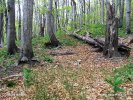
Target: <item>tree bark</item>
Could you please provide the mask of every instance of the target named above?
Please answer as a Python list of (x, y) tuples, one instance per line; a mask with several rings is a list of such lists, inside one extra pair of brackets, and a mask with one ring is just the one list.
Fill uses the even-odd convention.
[(44, 32), (45, 24), (46, 20), (45, 15), (40, 14), (39, 16), (40, 18), (40, 30), (39, 35), (42, 37), (44, 37)]
[[(82, 36), (76, 33), (79, 33), (77, 32), (79, 31), (75, 32), (71, 34), (70, 35), (80, 40), (81, 40), (95, 48), (97, 49), (94, 51), (100, 52), (104, 52), (104, 49), (105, 41), (101, 39), (98, 39), (91, 37), (87, 32), (86, 36)], [(132, 49), (127, 46), (123, 44), (119, 43), (118, 46), (118, 51), (121, 55), (123, 57), (128, 57), (130, 54), (130, 50)]]
[(59, 45), (59, 41), (57, 39), (55, 35), (55, 30), (54, 17), (52, 13), (53, 9), (53, 0), (49, 0), (48, 8), (47, 17), (47, 27), (48, 33), (50, 40), (51, 45), (56, 46), (58, 46)]
[(18, 0), (18, 6), (19, 12), (19, 16), (18, 29), (18, 37), (20, 41), (21, 38), (21, 11), (20, 0)]
[(75, 0), (71, 0), (72, 12), (72, 18), (73, 16), (72, 21), (74, 24), (74, 28), (76, 29), (77, 28), (76, 21), (76, 17), (77, 13), (76, 9), (77, 11), (76, 4)]
[(126, 32), (127, 34), (131, 34), (131, 16), (130, 18), (131, 10), (131, 0), (126, 0)]
[(123, 20), (124, 12), (124, 8), (125, 2), (124, 4), (125, 0), (121, 0), (120, 4), (121, 2), (121, 6), (119, 7), (120, 15), (119, 23), (119, 27), (120, 29), (123, 25)]
[(115, 11), (112, 5), (111, 6), (109, 2), (107, 2), (107, 16), (106, 29), (105, 42), (104, 51), (104, 55), (109, 58), (114, 57), (119, 57), (120, 56), (118, 50), (118, 18), (115, 17)]
[(101, 0), (101, 24), (104, 24), (104, 0)]
[(17, 52), (18, 49), (15, 43), (16, 36), (15, 23), (15, 0), (8, 0), (8, 19), (7, 34), (7, 46), (8, 54), (15, 54), (13, 53)]
[[(0, 14), (0, 48), (4, 47), (4, 35), (3, 31), (4, 27), (3, 28), (4, 24), (4, 11), (5, 9), (1, 11)], [(5, 0), (1, 0), (0, 3), (0, 4), (5, 6)]]
[(3, 30), (4, 20), (3, 16), (4, 18), (3, 13), (0, 13), (0, 47), (3, 47), (4, 46), (3, 41), (2, 37), (3, 39)]
[(20, 61), (23, 62), (27, 62), (31, 61), (31, 60), (33, 57), (34, 56), (32, 48), (32, 27), (33, 13), (33, 0), (24, 0), (23, 5), (23, 19), (22, 23), (23, 21), (22, 27), (21, 42), (21, 54)]

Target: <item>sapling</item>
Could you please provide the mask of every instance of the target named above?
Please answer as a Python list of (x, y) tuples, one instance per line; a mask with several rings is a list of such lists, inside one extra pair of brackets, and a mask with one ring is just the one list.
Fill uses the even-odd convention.
[(113, 76), (115, 77), (111, 77), (107, 79), (106, 78), (106, 82), (110, 84), (112, 87), (115, 100), (117, 97), (117, 93), (122, 92), (123, 92), (125, 91), (121, 88), (120, 87), (121, 84), (123, 84), (122, 78), (118, 75)]

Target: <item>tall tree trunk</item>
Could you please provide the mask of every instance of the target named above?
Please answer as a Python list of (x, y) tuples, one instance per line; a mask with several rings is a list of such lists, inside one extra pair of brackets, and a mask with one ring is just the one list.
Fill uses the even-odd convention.
[(15, 23), (15, 0), (8, 0), (8, 19), (7, 34), (7, 49), (9, 54), (15, 54), (13, 53), (17, 52), (18, 49), (15, 43), (16, 36)]
[(22, 40), (21, 45), (21, 54), (20, 61), (25, 62), (29, 62), (32, 58), (34, 56), (32, 48), (32, 27), (33, 13), (33, 1), (35, 0), (24, 0), (23, 5), (23, 19), (22, 23), (23, 21), (22, 27), (21, 42)]
[[(88, 8), (88, 13), (87, 15), (88, 17), (90, 12), (91, 14), (91, 1), (89, 0), (88, 3), (89, 3)], [(89, 23), (91, 23), (89, 16), (88, 18), (87, 18)]]
[[(4, 31), (3, 33), (4, 26), (3, 28), (4, 24), (4, 13), (5, 9), (3, 9), (0, 13), (0, 48), (3, 47), (4, 47)], [(5, 0), (1, 0), (0, 2), (0, 6), (1, 4), (4, 8), (6, 5), (5, 4)]]
[(77, 28), (76, 21), (76, 17), (77, 13), (76, 9), (77, 11), (76, 4), (75, 0), (73, 0), (71, 1), (72, 11), (72, 16), (73, 16), (72, 20), (74, 24), (74, 28), (76, 29)]
[(115, 16), (119, 15), (118, 14), (118, 9), (120, 0), (116, 0), (115, 5)]
[(7, 34), (8, 22), (8, 7), (6, 1), (5, 2), (5, 30), (6, 36), (7, 38)]
[[(112, 4), (113, 10), (116, 14), (115, 7), (116, 9), (116, 5), (115, 0), (112, 0)], [(108, 2), (109, 2), (109, 0), (105, 0)]]
[[(93, 10), (94, 15), (93, 22), (95, 25), (96, 21), (96, 8), (95, 5), (93, 9), (94, 11)], [(96, 3), (96, 1), (94, 0), (94, 6)]]
[(19, 15), (18, 28), (18, 38), (21, 39), (21, 11), (20, 0), (18, 0), (18, 3)]
[(55, 21), (56, 25), (55, 28), (56, 26), (56, 31), (59, 30), (57, 29), (61, 27), (60, 23), (59, 14), (58, 7), (59, 9), (59, 0), (55, 0), (55, 6), (56, 14), (55, 12), (56, 18), (56, 23)]
[(55, 30), (54, 17), (52, 13), (53, 9), (53, 0), (49, 0), (48, 6), (47, 19), (47, 28), (50, 40), (51, 44), (51, 45), (58, 46), (59, 45), (59, 41), (57, 39), (55, 35)]
[(107, 15), (106, 30), (106, 35), (105, 42), (104, 51), (104, 55), (109, 58), (112, 57), (116, 57), (120, 56), (119, 52), (118, 51), (118, 18), (115, 17), (115, 12), (113, 6), (109, 4), (111, 3), (107, 2)]
[(104, 24), (104, 0), (101, 0), (101, 24)]
[(85, 16), (86, 12), (86, 5), (84, 4), (86, 4), (85, 0), (83, 0), (83, 14), (84, 24), (85, 26), (86, 18), (86, 14)]
[(131, 34), (131, 16), (130, 18), (131, 10), (131, 0), (126, 0), (126, 32), (127, 34)]
[[(68, 23), (68, 21), (69, 17), (68, 19), (69, 15), (69, 10), (66, 10), (66, 15), (65, 24), (67, 27)], [(69, 0), (66, 1), (66, 6), (69, 7)]]
[(40, 36), (44, 37), (44, 32), (45, 24), (46, 20), (45, 22), (46, 18), (45, 20), (45, 15), (40, 14), (40, 33), (39, 31), (40, 35)]
[(120, 4), (121, 2), (121, 6), (119, 7), (120, 13), (119, 25), (120, 29), (123, 25), (123, 20), (124, 12), (124, 8), (125, 2), (124, 4), (125, 0), (121, 0)]
[(3, 9), (0, 13), (0, 47), (4, 47), (4, 31), (3, 33), (4, 29), (4, 14), (6, 9), (6, 5), (5, 0), (1, 0), (0, 3), (3, 7), (5, 7), (5, 9)]
[(3, 12), (1, 12), (0, 15), (0, 47), (3, 47), (4, 46), (3, 41), (3, 29), (4, 19)]
[[(62, 13), (62, 26), (65, 27), (65, 10), (63, 10)], [(62, 9), (65, 5), (66, 0), (64, 0), (62, 4)]]

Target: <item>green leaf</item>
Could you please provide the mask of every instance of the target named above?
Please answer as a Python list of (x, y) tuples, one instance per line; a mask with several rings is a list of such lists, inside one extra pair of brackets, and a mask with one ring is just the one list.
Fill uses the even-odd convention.
[(125, 92), (123, 91), (125, 90), (120, 88), (116, 86), (114, 87), (114, 91), (115, 93), (120, 92)]
[(31, 78), (31, 74), (32, 70), (27, 68), (24, 68), (23, 71), (23, 75), (25, 79), (25, 80), (29, 80)]
[(117, 76), (114, 77), (114, 85), (117, 86), (123, 83), (121, 77), (117, 75)]

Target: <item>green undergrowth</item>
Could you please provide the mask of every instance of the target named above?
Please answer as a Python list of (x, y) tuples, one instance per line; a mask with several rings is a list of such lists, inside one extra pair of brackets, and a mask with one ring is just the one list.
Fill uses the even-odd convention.
[(74, 39), (64, 32), (65, 31), (60, 30), (58, 32), (57, 30), (57, 34), (56, 32), (57, 37), (61, 43), (62, 45), (67, 46), (76, 46), (78, 41), (75, 39)]
[[(38, 60), (41, 60), (45, 62), (52, 63), (53, 63), (54, 60), (53, 57), (48, 54), (47, 55), (47, 50), (50, 49), (57, 49), (57, 47), (53, 47), (49, 48), (51, 47), (46, 47), (45, 44), (49, 42), (49, 38), (47, 34), (46, 33), (45, 37), (34, 37), (32, 41), (34, 53), (36, 55), (34, 56), (40, 59)], [(78, 42), (78, 40), (74, 39), (73, 38), (69, 36), (61, 30), (57, 31), (56, 35), (58, 39), (62, 46), (76, 46)]]
[[(61, 44), (65, 46), (75, 46), (77, 43), (77, 41), (75, 40), (63, 31), (61, 30), (60, 30), (56, 32), (56, 36)], [(33, 46), (41, 45), (39, 46), (44, 47), (45, 47), (45, 44), (49, 42), (49, 40), (50, 42), (49, 37), (47, 33), (44, 37), (36, 36), (33, 38), (32, 42)]]
[(8, 55), (7, 50), (6, 48), (1, 48), (0, 51), (0, 66), (5, 67), (9, 67), (15, 63), (16, 59), (18, 59), (19, 55), (17, 52), (15, 55)]
[(123, 81), (126, 83), (132, 83), (133, 85), (133, 63), (129, 63), (120, 68), (115, 69), (114, 72), (122, 77)]
[(29, 86), (33, 84), (31, 83), (32, 81), (33, 76), (32, 78), (33, 71), (31, 69), (27, 68), (23, 68), (23, 71), (24, 83), (25, 86)]
[[(98, 24), (90, 24), (82, 26), (81, 30), (77, 33), (81, 35), (86, 35), (86, 32), (91, 33), (89, 34), (93, 37), (105, 37), (106, 27), (106, 25)], [(119, 37), (125, 37), (132, 36), (132, 34), (127, 35), (126, 32), (126, 27), (124, 23), (124, 25), (121, 29), (120, 27), (118, 33)], [(74, 31), (72, 27), (71, 32), (73, 30)], [(132, 27), (131, 29), (133, 29)]]
[(77, 33), (81, 35), (86, 35), (86, 31), (87, 32), (92, 36), (95, 37), (99, 37), (100, 35), (100, 37), (104, 35), (105, 33), (105, 25), (97, 24), (88, 24), (90, 25), (86, 25), (82, 26), (81, 30)]
[(121, 86), (121, 85), (126, 84), (133, 84), (133, 63), (129, 63), (121, 67), (117, 68), (113, 70), (113, 74), (106, 78), (106, 82), (111, 85), (112, 89), (113, 92), (111, 92), (115, 94), (121, 92), (125, 92), (125, 91)]
[[(37, 36), (33, 36), (32, 41), (33, 49), (35, 56), (36, 57), (40, 59), (38, 60), (41, 60), (51, 63), (53, 62), (53, 58), (46, 53), (47, 52), (46, 49), (49, 49), (45, 47), (45, 44), (49, 42), (49, 38), (47, 33), (44, 37)], [(17, 53), (14, 55), (8, 55), (7, 50), (6, 48), (0, 48), (0, 66), (5, 67), (11, 66), (13, 64), (19, 59), (19, 53)], [(69, 36), (61, 30), (57, 31), (56, 35), (61, 44), (61, 45), (66, 46), (76, 46), (78, 41), (79, 40), (76, 40)], [(17, 40), (16, 43), (19, 48), (20, 46), (20, 40)]]

